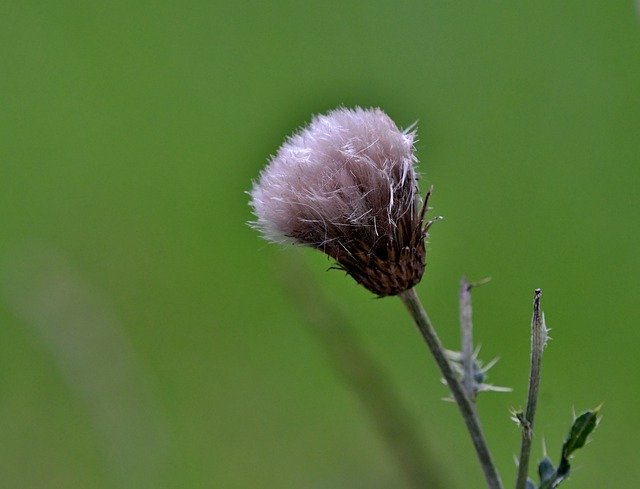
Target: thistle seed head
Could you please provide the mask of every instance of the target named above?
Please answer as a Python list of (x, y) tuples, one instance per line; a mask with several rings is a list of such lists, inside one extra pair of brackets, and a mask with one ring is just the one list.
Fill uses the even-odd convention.
[(425, 239), (428, 226), (422, 225), (427, 202), (421, 203), (414, 166), (417, 160), (414, 153), (415, 132), (402, 132), (381, 109), (339, 108), (326, 114), (314, 117), (310, 124), (286, 140), (261, 174), (250, 193), (253, 210), (257, 218), (252, 224), (270, 241), (291, 243), (317, 248), (336, 260), (339, 266), (366, 288), (380, 296), (395, 295), (412, 287), (420, 281), (425, 267)]

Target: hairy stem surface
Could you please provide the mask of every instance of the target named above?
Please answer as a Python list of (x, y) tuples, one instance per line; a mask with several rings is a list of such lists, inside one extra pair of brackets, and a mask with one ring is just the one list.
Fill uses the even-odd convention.
[(494, 464), (486, 442), (474, 404), (466, 394), (465, 389), (455, 373), (445, 355), (445, 351), (426, 312), (423, 307), (413, 287), (403, 292), (399, 295), (414, 320), (416, 325), (424, 339), (450, 389), (465, 422), (470, 435), (483, 471), (489, 489), (502, 489), (502, 484)]

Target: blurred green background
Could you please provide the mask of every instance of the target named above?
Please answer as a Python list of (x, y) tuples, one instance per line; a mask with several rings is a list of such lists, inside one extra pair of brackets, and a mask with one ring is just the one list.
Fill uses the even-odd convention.
[[(506, 486), (512, 488), (520, 434), (508, 411), (525, 403), (532, 290), (543, 287), (543, 304), (553, 339), (545, 355), (534, 457), (541, 457), (543, 439), (554, 461), (573, 413), (604, 402), (604, 418), (592, 444), (577, 454), (570, 488), (635, 487), (640, 476), (637, 454), (640, 331), (638, 326), (640, 131), (640, 22), (634, 1), (599, 2), (202, 2), (2, 2), (0, 17), (0, 486), (26, 488), (212, 488), (406, 488), (392, 455), (354, 393), (347, 387), (281, 287), (283, 269), (296, 250), (269, 245), (244, 223), (251, 218), (245, 192), (285, 137), (315, 114), (341, 105), (381, 106), (403, 128), (418, 120), (420, 169), (425, 185), (434, 184), (433, 211), (446, 217), (431, 233), (427, 272), (419, 290), (444, 342), (453, 349), (458, 343), (457, 285), (462, 274), (494, 280), (474, 293), (475, 330), (484, 358), (501, 357), (489, 381), (513, 387), (513, 393), (482, 395), (478, 407)], [(301, 253), (321, 290), (356, 330), (363, 345), (391, 379), (448, 488), (483, 487), (481, 472), (455, 407), (439, 400), (446, 394), (433, 363), (398, 299), (377, 300), (339, 272), (324, 272), (331, 264), (317, 252)], [(301, 286), (309, 282), (290, 275), (288, 280)]]

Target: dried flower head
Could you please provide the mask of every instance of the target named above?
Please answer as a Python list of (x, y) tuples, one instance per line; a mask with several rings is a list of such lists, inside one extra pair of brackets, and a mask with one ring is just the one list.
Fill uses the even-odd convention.
[(336, 260), (339, 266), (359, 283), (380, 296), (395, 295), (412, 287), (420, 281), (425, 267), (425, 239), (428, 225), (423, 225), (426, 202), (421, 206), (415, 169), (414, 141), (415, 132), (401, 131), (381, 109), (339, 108), (324, 115), (316, 116), (308, 126), (287, 139), (263, 171), (251, 192), (251, 204), (258, 221), (252, 223), (268, 240), (305, 245), (321, 250)]

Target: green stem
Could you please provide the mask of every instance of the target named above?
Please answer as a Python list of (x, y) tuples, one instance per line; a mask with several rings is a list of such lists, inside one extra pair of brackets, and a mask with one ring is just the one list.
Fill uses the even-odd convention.
[(471, 401), (475, 403), (476, 392), (474, 388), (473, 341), (472, 313), (471, 302), (471, 286), (466, 277), (463, 277), (460, 285), (460, 311), (461, 343), (462, 364), (464, 373), (462, 381), (464, 387)]
[(536, 289), (534, 293), (534, 299), (533, 314), (531, 328), (531, 360), (528, 393), (526, 410), (523, 416), (517, 416), (521, 423), (522, 431), (521, 450), (518, 465), (518, 471), (516, 483), (516, 489), (525, 489), (527, 480), (533, 430), (539, 388), (542, 356), (545, 343), (546, 328), (543, 315), (540, 309), (540, 301), (542, 294), (541, 289)]
[(502, 489), (502, 484), (494, 464), (485, 439), (475, 407), (467, 395), (463, 386), (453, 370), (445, 355), (445, 351), (426, 312), (423, 307), (413, 287), (400, 294), (401, 299), (409, 311), (425, 341), (450, 389), (465, 422), (470, 435), (487, 482), (489, 489)]

